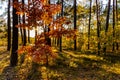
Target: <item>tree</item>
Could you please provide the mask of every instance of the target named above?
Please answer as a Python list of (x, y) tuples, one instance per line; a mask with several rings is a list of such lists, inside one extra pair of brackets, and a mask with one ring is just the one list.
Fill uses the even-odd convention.
[(100, 24), (99, 15), (99, 11), (98, 0), (96, 0), (96, 7), (97, 11), (96, 9), (97, 21), (97, 31), (98, 43), (98, 55), (100, 55)]
[[(28, 28), (28, 43), (30, 43), (30, 30)], [(30, 1), (31, 0), (28, 0), (28, 10), (30, 6), (29, 7)]]
[[(74, 30), (78, 29), (77, 28), (76, 23), (76, 9), (77, 11), (76, 6), (76, 0), (74, 0)], [(77, 44), (76, 37), (75, 35), (74, 44), (74, 50), (77, 50)]]
[(90, 37), (90, 31), (91, 19), (91, 10), (92, 4), (92, 0), (90, 0), (90, 4), (89, 15), (89, 19), (88, 32), (88, 49), (90, 49), (90, 43), (89, 45)]
[[(108, 0), (108, 7), (106, 19), (105, 31), (105, 35), (107, 38), (107, 34), (109, 26), (109, 22), (110, 12), (110, 8), (111, 0)], [(105, 54), (106, 52), (106, 41), (105, 41), (103, 50), (104, 52)]]
[(8, 44), (7, 46), (7, 50), (10, 51), (11, 45), (11, 24), (10, 11), (10, 0), (8, 0), (8, 14), (7, 25), (8, 29), (7, 30), (8, 36), (7, 40)]
[(115, 0), (113, 0), (113, 52), (115, 49), (115, 41), (114, 43), (115, 35)]
[[(46, 36), (47, 45), (51, 46), (51, 38), (48, 36)], [(49, 34), (50, 30), (49, 25), (50, 25), (50, 23), (47, 27), (48, 30), (45, 31), (48, 31)], [(48, 0), (48, 4), (50, 5), (51, 4), (51, 0)]]
[[(24, 39), (23, 34), (23, 30), (20, 26), (20, 30), (22, 43), (23, 45)], [(18, 22), (21, 26), (21, 17), (22, 16), (18, 15)]]
[[(63, 0), (61, 0), (61, 6), (62, 6), (61, 11), (61, 15), (63, 18), (63, 12), (64, 14), (63, 9)], [(62, 53), (62, 35), (60, 38), (60, 50)]]
[[(12, 12), (13, 16), (13, 27), (12, 36), (13, 34), (12, 39), (12, 47), (10, 61), (10, 66), (12, 66), (13, 67), (17, 65), (18, 59), (18, 53), (17, 55), (18, 51), (17, 53), (18, 47), (18, 28), (16, 26), (18, 23), (18, 15), (16, 13), (17, 11), (15, 7), (13, 7), (13, 14)], [(13, 0), (13, 3), (18, 2), (18, 0)]]
[[(53, 17), (57, 15), (55, 14), (60, 14), (61, 10), (61, 5), (59, 4), (48, 4), (47, 0), (43, 1), (39, 0), (32, 0), (34, 1), (30, 3), (30, 8), (28, 9), (27, 10), (28, 6), (29, 5), (24, 4), (26, 7), (24, 12), (21, 10), (21, 6), (24, 6), (20, 4), (22, 3), (17, 3), (16, 6), (17, 11), (18, 9), (17, 14), (20, 15), (18, 14), (23, 14), (25, 12), (26, 14), (27, 20), (26, 18), (27, 22), (27, 23), (23, 24), (25, 25), (29, 28), (32, 28), (37, 26), (43, 28), (41, 29), (46, 30), (41, 33), (42, 34), (37, 35), (35, 45), (31, 46), (23, 46), (19, 51), (19, 53), (28, 53), (29, 56), (32, 56), (32, 60), (35, 62), (39, 62), (42, 61), (47, 63), (48, 65), (48, 58), (51, 57), (55, 58), (55, 54), (53, 53), (52, 52), (51, 47), (48, 43), (46, 38), (53, 37), (58, 38), (64, 35), (64, 36), (66, 35), (67, 36), (71, 36), (75, 33), (74, 30), (68, 30), (65, 28), (64, 28), (63, 24), (67, 25), (68, 23), (69, 25), (69, 22), (66, 17), (60, 17), (55, 20), (54, 19)], [(48, 32), (48, 27), (51, 30), (49, 31)], [(19, 27), (20, 27), (20, 25), (16, 25)]]
[[(118, 0), (116, 0), (116, 26), (118, 26)], [(119, 48), (119, 44), (120, 43), (116, 42), (116, 47), (118, 51)]]
[[(26, 29), (24, 27), (23, 32), (24, 36), (23, 37), (23, 45), (26, 46)], [(22, 17), (23, 21), (22, 19), (24, 25), (25, 23), (25, 15), (24, 13)], [(22, 4), (26, 3), (24, 1), (24, 0), (22, 0)], [(24, 4), (23, 7), (23, 12), (25, 8), (24, 9)]]

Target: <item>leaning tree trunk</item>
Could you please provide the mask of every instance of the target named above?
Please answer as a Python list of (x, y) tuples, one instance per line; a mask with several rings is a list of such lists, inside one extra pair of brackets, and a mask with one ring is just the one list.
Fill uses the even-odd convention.
[[(18, 56), (17, 52), (18, 48), (18, 28), (16, 26), (18, 23), (18, 15), (16, 14), (16, 10), (13, 6), (13, 29), (12, 34), (13, 32), (12, 41), (12, 47), (10, 61), (10, 66), (14, 67), (15, 66), (17, 65), (18, 60)], [(13, 4), (15, 2), (18, 2), (18, 0), (13, 0)]]

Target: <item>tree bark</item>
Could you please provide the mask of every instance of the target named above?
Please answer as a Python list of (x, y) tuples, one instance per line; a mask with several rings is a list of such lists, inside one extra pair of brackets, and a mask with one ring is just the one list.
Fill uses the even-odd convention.
[[(16, 26), (18, 23), (18, 15), (16, 14), (16, 10), (13, 6), (13, 30), (12, 34), (13, 32), (12, 41), (12, 47), (10, 61), (10, 66), (14, 67), (15, 66), (17, 65), (18, 60), (18, 56), (17, 52), (18, 48), (18, 28)], [(18, 0), (13, 0), (14, 3), (15, 1), (18, 2)]]
[[(23, 46), (26, 46), (26, 29), (24, 28), (23, 31), (24, 37), (23, 35), (24, 39), (23, 37), (24, 42), (23, 40)], [(25, 15), (24, 13), (22, 17), (23, 21), (22, 19), (23, 23), (24, 24), (25, 24)], [(25, 0), (22, 0), (22, 2), (23, 6), (25, 2), (23, 1)], [(24, 10), (24, 5), (23, 7), (23, 12)], [(25, 27), (26, 26), (22, 26), (24, 27)]]
[[(106, 38), (107, 36), (108, 29), (109, 25), (109, 21), (110, 13), (110, 8), (111, 0), (109, 0), (108, 3), (108, 7), (106, 20), (105, 33)], [(105, 41), (103, 50), (106, 55), (106, 42), (108, 41)]]
[[(60, 50), (62, 53), (62, 34), (60, 37)], [(61, 0), (61, 5), (62, 3), (61, 7), (62, 5), (61, 12), (61, 17), (63, 17), (63, 0)]]
[[(24, 40), (23, 33), (23, 29), (20, 27), (21, 38), (22, 40), (22, 46), (23, 44), (23, 40), (24, 42), (23, 38)], [(19, 14), (18, 18), (18, 22), (21, 26), (21, 18)]]
[(28, 30), (28, 43), (30, 43), (30, 30)]
[(116, 50), (115, 49), (115, 41), (114, 43), (115, 37), (115, 0), (113, 0), (113, 47), (112, 51)]
[[(116, 0), (116, 24), (118, 27), (118, 1)], [(116, 44), (116, 49), (119, 50), (119, 45), (117, 41)]]
[(10, 0), (8, 0), (8, 16), (7, 25), (8, 29), (7, 30), (8, 36), (7, 40), (8, 44), (7, 46), (7, 50), (10, 51), (11, 45), (11, 24), (10, 11)]
[(91, 20), (91, 12), (92, 0), (90, 0), (90, 4), (89, 15), (89, 19), (88, 32), (88, 51), (90, 48), (90, 42), (89, 44), (90, 38), (90, 32)]
[[(74, 30), (76, 30), (78, 28), (76, 27), (76, 11), (77, 9), (76, 9), (76, 0), (74, 0)], [(75, 37), (75, 39), (74, 39), (74, 50), (77, 50), (77, 41), (76, 41), (76, 37)], [(75, 36), (76, 36), (76, 35)]]
[(99, 15), (99, 11), (98, 0), (96, 0), (96, 5), (97, 11), (96, 9), (97, 21), (97, 31), (98, 43), (98, 55), (100, 55), (100, 24)]

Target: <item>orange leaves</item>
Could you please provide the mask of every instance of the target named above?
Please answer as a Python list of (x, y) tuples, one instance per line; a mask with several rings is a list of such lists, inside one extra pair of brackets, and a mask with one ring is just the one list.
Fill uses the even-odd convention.
[(30, 46), (23, 46), (18, 50), (18, 54), (23, 54), (24, 53), (31, 52), (31, 48), (33, 47)]
[[(16, 3), (14, 3), (14, 8), (18, 9), (16, 14), (21, 15), (25, 15), (25, 21), (27, 22), (23, 23), (21, 20), (20, 22), (16, 27), (25, 29), (26, 27), (30, 29), (31, 28), (35, 27), (35, 28), (40, 26), (41, 27), (42, 25), (42, 29), (45, 31), (39, 35), (37, 35), (35, 45), (33, 46), (24, 46), (18, 50), (19, 55), (20, 54), (25, 53), (27, 53), (28, 57), (29, 55), (33, 61), (38, 63), (42, 61), (42, 62), (46, 62), (49, 56), (50, 57), (55, 58), (56, 56), (57, 55), (53, 53), (51, 48), (48, 44), (47, 46), (48, 41), (47, 43), (47, 38), (53, 37), (57, 37), (58, 38), (62, 36), (73, 37), (71, 38), (76, 38), (75, 31), (76, 30), (73, 30), (67, 29), (65, 25), (67, 25), (71, 23), (66, 17), (60, 17), (55, 20), (54, 19), (54, 18), (57, 14), (61, 12), (61, 5), (59, 4), (48, 4), (48, 0), (29, 0), (28, 4)], [(50, 32), (49, 30), (50, 28)]]
[(48, 2), (48, 0), (40, 0), (43, 5), (46, 5)]
[(45, 12), (47, 13), (42, 14), (41, 17), (41, 18), (45, 25), (46, 24), (47, 25), (51, 23), (53, 19), (51, 15), (48, 14), (50, 13)]
[(24, 15), (24, 12), (16, 12), (17, 15)]
[(28, 4), (22, 4), (20, 1), (19, 3), (15, 2), (13, 4), (14, 8), (18, 9), (17, 10), (17, 13), (16, 14), (20, 15), (24, 15), (25, 13), (26, 17), (26, 21), (27, 21), (29, 26), (34, 26), (32, 27), (39, 26), (39, 23), (37, 22), (41, 22), (43, 26), (44, 25), (48, 25), (52, 23), (53, 21), (53, 19), (54, 15), (55, 15), (61, 12), (61, 5), (59, 4), (48, 4), (48, 0), (31, 0), (33, 1), (29, 1)]
[(49, 57), (53, 58), (53, 59), (57, 57), (57, 54), (53, 53), (52, 48), (48, 45), (46, 45), (45, 38), (44, 34), (39, 35), (37, 36), (37, 40), (35, 44), (36, 45), (30, 46), (25, 46), (21, 47), (18, 51), (19, 54), (27, 53), (28, 57), (29, 55), (33, 61), (39, 63), (41, 62), (46, 63), (46, 62), (48, 58)]

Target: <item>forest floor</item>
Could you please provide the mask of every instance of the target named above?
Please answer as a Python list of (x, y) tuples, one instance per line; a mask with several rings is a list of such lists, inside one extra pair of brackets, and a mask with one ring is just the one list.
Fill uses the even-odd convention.
[(45, 66), (41, 65), (39, 67), (37, 70), (37, 71), (32, 70), (32, 66), (31, 61), (30, 62), (27, 58), (23, 64), (19, 64), (15, 67), (10, 67), (9, 64), (10, 58), (10, 54), (6, 49), (5, 47), (0, 47), (0, 80), (120, 80), (120, 54), (118, 53), (109, 53), (109, 55), (103, 56), (104, 55), (99, 56), (94, 53), (89, 52), (85, 52), (83, 53), (78, 51), (78, 52), (67, 50), (63, 50), (63, 51), (57, 59), (53, 65), (50, 65), (47, 69)]

